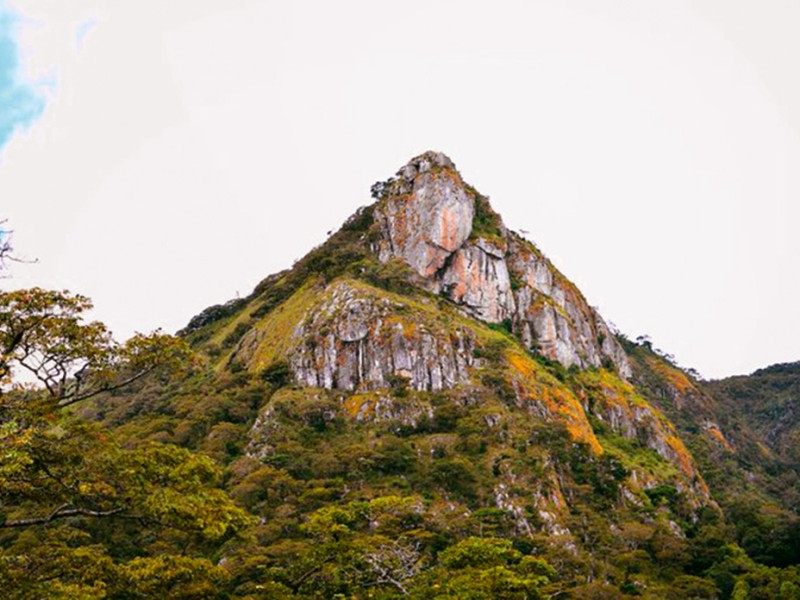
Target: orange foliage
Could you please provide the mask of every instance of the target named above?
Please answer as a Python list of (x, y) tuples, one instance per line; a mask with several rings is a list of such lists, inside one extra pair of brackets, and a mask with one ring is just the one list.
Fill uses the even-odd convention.
[[(707, 486), (698, 473), (692, 456), (681, 440), (677, 437), (673, 426), (666, 418), (660, 410), (653, 406), (637, 393), (634, 387), (611, 372), (605, 370), (584, 372), (579, 376), (582, 382), (590, 392), (595, 392), (593, 396), (595, 400), (604, 404), (608, 407), (613, 406), (623, 411), (632, 423), (636, 421), (635, 416), (636, 408), (647, 410), (652, 417), (649, 425), (652, 429), (651, 435), (662, 439), (664, 444), (669, 448), (668, 456), (663, 456), (674, 463), (690, 481), (697, 480), (697, 485), (708, 494)], [(716, 431), (721, 437), (721, 432)]]
[(713, 438), (726, 450), (730, 452), (735, 452), (733, 447), (724, 436), (716, 424), (708, 424), (705, 429), (708, 434)]
[(698, 392), (694, 385), (683, 372), (654, 357), (648, 357), (647, 362), (651, 369), (668, 382), (676, 391), (682, 395), (693, 394), (697, 394)]
[(691, 456), (681, 440), (673, 434), (663, 436), (664, 442), (668, 445), (675, 455), (675, 461), (678, 465), (683, 473), (688, 477), (694, 477), (696, 474)]
[(384, 323), (387, 327), (386, 331), (394, 331), (398, 325), (403, 336), (407, 341), (411, 341), (417, 337), (418, 324), (414, 321), (398, 315), (391, 315), (385, 319)]
[(366, 417), (373, 411), (377, 400), (373, 396), (366, 394), (359, 394), (357, 393), (350, 396), (345, 400), (344, 405), (345, 410), (349, 416), (355, 419), (360, 415)]
[(508, 351), (507, 358), (509, 364), (518, 376), (517, 380), (521, 387), (526, 400), (541, 403), (553, 417), (562, 420), (573, 439), (586, 443), (595, 454), (602, 454), (603, 450), (592, 429), (581, 404), (574, 395), (567, 387), (560, 384), (542, 369), (532, 358), (515, 351)]

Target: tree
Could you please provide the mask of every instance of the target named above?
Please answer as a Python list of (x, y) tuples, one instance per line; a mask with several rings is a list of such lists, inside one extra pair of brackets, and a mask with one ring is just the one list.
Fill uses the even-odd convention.
[(8, 220), (0, 220), (0, 273), (6, 269), (6, 260), (11, 260), (13, 250), (10, 239), (10, 231), (5, 226)]
[(544, 589), (556, 575), (554, 569), (543, 559), (524, 555), (513, 548), (511, 540), (470, 537), (450, 546), (439, 555), (439, 566), (428, 574), (433, 598), (460, 598), (476, 600), (505, 599), (533, 600), (548, 597)]
[(108, 329), (100, 322), (84, 322), (84, 314), (92, 308), (91, 300), (83, 296), (35, 288), (0, 293), (0, 394), (21, 390), (24, 386), (13, 379), (16, 371), (25, 371), (42, 385), (53, 404), (60, 408), (88, 399), (101, 393), (118, 390), (159, 369), (177, 369), (189, 359), (189, 349), (183, 341), (158, 332), (148, 335), (138, 334), (122, 345), (114, 341)]
[(184, 341), (159, 333), (137, 335), (124, 344), (116, 343), (103, 323), (83, 320), (92, 303), (81, 295), (36, 289), (0, 293), (0, 538), (0, 586), (6, 597), (98, 597), (122, 589), (126, 598), (162, 596), (164, 582), (174, 582), (170, 597), (215, 597), (214, 589), (225, 581), (226, 573), (207, 559), (210, 552), (232, 534), (245, 528), (252, 520), (217, 487), (222, 471), (211, 459), (174, 446), (154, 443), (124, 448), (98, 426), (78, 419), (70, 407), (105, 393), (119, 391), (146, 377), (176, 378), (192, 360)]

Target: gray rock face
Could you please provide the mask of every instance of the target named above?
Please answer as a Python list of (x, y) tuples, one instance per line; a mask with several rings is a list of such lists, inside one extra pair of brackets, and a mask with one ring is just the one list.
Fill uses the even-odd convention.
[(536, 348), (546, 356), (568, 366), (577, 365), (582, 368), (602, 365), (605, 359), (610, 360), (625, 379), (630, 377), (631, 369), (626, 356), (606, 324), (597, 312), (589, 306), (575, 286), (558, 273), (543, 255), (519, 239), (515, 239), (510, 242), (508, 260), (511, 271), (521, 283), (516, 295), (517, 300), (516, 321), (519, 325), (519, 334), (525, 344)]
[(432, 292), (445, 294), (472, 316), (494, 324), (510, 320), (514, 331), (526, 345), (567, 366), (575, 365), (584, 368), (612, 363), (624, 378), (630, 378), (631, 370), (626, 355), (601, 317), (588, 304), (580, 293), (532, 244), (509, 232), (499, 223), (499, 237), (471, 236), (476, 203), (476, 192), (465, 186), (450, 159), (439, 153), (428, 153), (413, 160), (398, 172), (397, 177), (378, 187), (379, 200), (374, 214), (380, 229), (380, 238), (375, 247), (381, 262), (401, 257), (421, 276), (423, 284)]
[(306, 386), (349, 390), (386, 388), (397, 384), (398, 378), (406, 378), (411, 389), (422, 391), (435, 391), (452, 388), (468, 380), (468, 369), (472, 365), (475, 343), (470, 333), (462, 329), (449, 330), (443, 325), (437, 328), (415, 316), (408, 306), (384, 298), (374, 297), (345, 282), (337, 282), (326, 291), (326, 300), (295, 329), (293, 336), (298, 348), (291, 354), (291, 367), (298, 383)]
[(489, 322), (498, 323), (510, 318), (514, 315), (516, 303), (511, 288), (511, 282), (507, 264), (504, 258), (506, 250), (479, 238), (478, 242), (465, 244), (454, 253), (451, 261), (441, 278), (441, 287), (451, 299), (467, 308), (474, 316)]
[[(468, 196), (460, 179), (451, 168), (442, 167), (453, 164), (442, 155), (433, 155), (432, 159), (426, 155), (406, 165), (398, 174), (399, 179), (393, 182), (392, 191), (376, 212), (375, 217), (381, 223), (385, 234), (378, 255), (385, 261), (392, 257), (403, 257), (412, 268), (423, 277), (430, 278), (443, 266), (447, 258), (463, 244), (470, 235), (472, 219), (474, 214), (474, 198)], [(435, 172), (432, 167), (440, 167)]]

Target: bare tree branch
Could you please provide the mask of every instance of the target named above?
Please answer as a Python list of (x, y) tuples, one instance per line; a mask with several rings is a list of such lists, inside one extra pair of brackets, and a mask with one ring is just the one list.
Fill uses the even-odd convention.
[(0, 219), (0, 278), (6, 278), (10, 276), (5, 273), (8, 270), (7, 261), (22, 263), (37, 263), (37, 259), (30, 260), (24, 259), (14, 255), (14, 250), (11, 242), (13, 230), (6, 228), (7, 219)]
[(375, 578), (375, 584), (380, 585), (390, 584), (404, 595), (410, 595), (404, 583), (418, 574), (422, 567), (420, 553), (417, 545), (404, 544), (396, 540), (390, 544), (381, 544), (365, 556), (366, 561), (370, 565), (372, 573)]
[(107, 517), (117, 515), (127, 509), (124, 507), (120, 507), (106, 511), (97, 511), (81, 508), (73, 508), (68, 503), (60, 506), (49, 515), (44, 517), (36, 517), (7, 521), (0, 523), (0, 528), (11, 528), (24, 527), (48, 523), (58, 519), (76, 516)]
[(112, 392), (125, 387), (134, 382), (140, 379), (157, 368), (154, 366), (147, 369), (142, 370), (131, 376), (117, 383), (99, 387), (99, 388), (80, 394), (62, 396), (62, 400), (58, 404), (59, 407), (65, 407), (90, 398), (103, 393)]

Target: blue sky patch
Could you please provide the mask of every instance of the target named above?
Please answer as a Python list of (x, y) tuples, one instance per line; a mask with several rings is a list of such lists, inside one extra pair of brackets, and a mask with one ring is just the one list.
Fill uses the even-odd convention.
[(82, 48), (86, 35), (96, 26), (97, 22), (95, 18), (90, 18), (83, 21), (77, 26), (75, 30), (76, 44), (79, 50)]
[(45, 107), (45, 99), (34, 86), (20, 81), (18, 72), (19, 60), (17, 45), (14, 36), (16, 16), (0, 2), (0, 149), (6, 144), (16, 130), (26, 128), (41, 115)]

